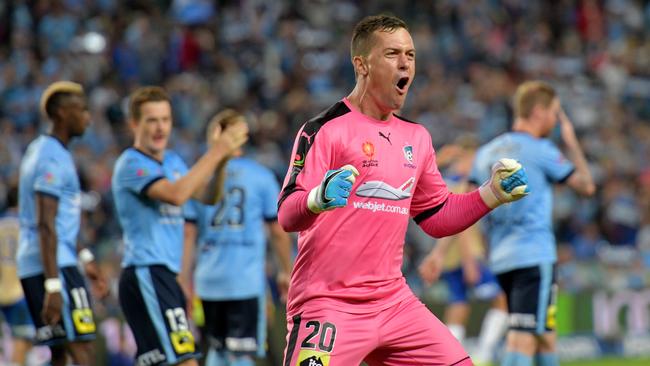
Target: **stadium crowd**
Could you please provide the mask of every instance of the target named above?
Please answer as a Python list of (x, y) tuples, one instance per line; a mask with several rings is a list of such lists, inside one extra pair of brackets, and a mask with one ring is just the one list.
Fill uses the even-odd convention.
[[(562, 0), (553, 2), (522, 0), (444, 0), (427, 2), (394, 0), (379, 1), (311, 0), (276, 1), (144, 0), (133, 1), (105, 0), (14, 0), (0, 4), (0, 209), (8, 186), (17, 183), (19, 163), (27, 143), (47, 127), (39, 114), (38, 101), (43, 89), (54, 80), (67, 79), (84, 84), (89, 100), (93, 127), (73, 145), (84, 192), (85, 223), (82, 227), (82, 241), (95, 249), (109, 277), (118, 278), (121, 241), (110, 190), (112, 168), (118, 155), (131, 141), (125, 121), (126, 96), (138, 85), (162, 85), (170, 92), (173, 101), (175, 129), (171, 144), (189, 164), (205, 149), (203, 136), (209, 117), (226, 106), (245, 112), (251, 125), (251, 141), (248, 152), (282, 178), (289, 158), (292, 139), (300, 125), (348, 91), (355, 81), (347, 43), (353, 24), (364, 15), (388, 11), (408, 20), (417, 49), (417, 76), (402, 114), (427, 126), (438, 149), (462, 133), (474, 132), (483, 143), (507, 129), (512, 118), (510, 99), (518, 82), (529, 79), (545, 79), (558, 89), (565, 109), (572, 118), (596, 180), (599, 192), (592, 199), (580, 199), (567, 189), (556, 190), (555, 227), (560, 249), (559, 281), (565, 292), (593, 288), (646, 288), (650, 283), (650, 132), (650, 2), (638, 0)], [(410, 257), (405, 269), (413, 272), (432, 242), (412, 235)], [(102, 309), (105, 315), (117, 314), (117, 302)]]

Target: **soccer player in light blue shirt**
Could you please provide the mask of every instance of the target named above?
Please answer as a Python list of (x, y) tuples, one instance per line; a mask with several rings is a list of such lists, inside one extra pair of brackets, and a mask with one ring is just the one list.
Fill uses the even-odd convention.
[[(19, 207), (20, 235), (17, 256), (18, 273), (36, 329), (36, 344), (49, 345), (52, 355), (52, 365), (66, 364), (66, 350), (76, 365), (89, 365), (93, 358), (92, 341), (95, 337), (95, 327), (89, 294), (77, 265), (77, 238), (80, 226), (81, 194), (79, 180), (73, 158), (67, 146), (71, 139), (84, 133), (90, 121), (85, 95), (81, 84), (65, 81), (52, 83), (41, 96), (41, 110), (52, 122), (52, 129), (49, 135), (41, 135), (30, 144), (21, 163), (19, 185)], [(91, 281), (96, 295), (103, 296), (108, 294), (105, 279), (91, 258), (83, 262), (86, 274)]]
[[(184, 257), (184, 268), (181, 277), (183, 281), (190, 281), (194, 256), (194, 248), (196, 244), (196, 261), (194, 273), (194, 290), (202, 302), (205, 319), (205, 332), (210, 348), (205, 366), (254, 366), (254, 356), (263, 357), (266, 327), (265, 307), (267, 230), (281, 266), (278, 278), (278, 286), (286, 293), (291, 265), (290, 250), (291, 240), (277, 222), (277, 198), (279, 194), (279, 186), (271, 171), (253, 160), (241, 156), (241, 150), (234, 153), (235, 157), (225, 165), (223, 186), (219, 188), (222, 198), (216, 205), (207, 205), (192, 201), (194, 212), (188, 216), (195, 218), (198, 231), (198, 240), (192, 240), (196, 235), (188, 235)], [(225, 110), (215, 116), (208, 127), (208, 136), (216, 126), (225, 126), (237, 120), (245, 120), (242, 115), (232, 110)]]
[[(554, 366), (559, 364), (555, 350), (555, 306), (556, 286), (554, 278), (554, 265), (557, 259), (552, 223), (553, 184), (565, 183), (581, 195), (592, 195), (596, 189), (571, 122), (561, 108), (559, 100), (553, 88), (544, 82), (532, 81), (521, 84), (515, 93), (514, 102), (515, 121), (512, 132), (501, 135), (479, 149), (470, 177), (472, 182), (480, 182), (491, 174), (490, 167), (500, 158), (505, 156), (517, 159), (523, 166), (528, 176), (529, 198), (496, 208), (483, 220), (489, 243), (489, 262), (508, 298), (509, 328), (507, 339), (507, 350), (501, 365), (510, 366), (527, 366), (533, 364), (533, 357), (537, 357), (537, 366)], [(547, 138), (559, 119), (562, 139), (569, 159)]]
[(212, 147), (188, 170), (178, 155), (166, 148), (172, 129), (172, 118), (170, 98), (161, 87), (142, 87), (131, 93), (129, 104), (129, 123), (134, 133), (134, 145), (123, 152), (116, 162), (112, 182), (112, 189), (118, 216), (122, 227), (125, 248), (119, 287), (120, 304), (127, 321), (134, 333), (137, 346), (136, 363), (150, 365), (166, 364), (185, 365), (197, 365), (196, 359), (198, 355), (185, 313), (186, 299), (176, 279), (182, 259), (184, 220), (183, 206), (192, 196), (204, 199), (210, 195), (210, 191), (203, 189), (221, 161), (247, 140), (247, 126), (242, 123), (217, 131), (210, 137), (213, 141)]

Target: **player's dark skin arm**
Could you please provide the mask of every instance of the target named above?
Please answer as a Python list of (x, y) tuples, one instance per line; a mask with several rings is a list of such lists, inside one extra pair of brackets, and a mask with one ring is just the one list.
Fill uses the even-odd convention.
[[(49, 195), (37, 193), (36, 196), (37, 221), (37, 229), (39, 238), (41, 258), (45, 278), (58, 278), (57, 251), (57, 243), (58, 239), (55, 226), (55, 221), (58, 208), (58, 199)], [(60, 292), (46, 293), (42, 313), (43, 321), (47, 324), (54, 324), (59, 321), (61, 316), (62, 298)]]

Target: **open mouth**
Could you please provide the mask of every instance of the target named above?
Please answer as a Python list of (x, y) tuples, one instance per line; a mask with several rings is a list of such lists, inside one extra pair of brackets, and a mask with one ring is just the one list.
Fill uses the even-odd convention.
[(409, 81), (409, 78), (407, 77), (403, 77), (399, 79), (396, 85), (399, 90), (399, 91), (404, 92), (404, 90)]

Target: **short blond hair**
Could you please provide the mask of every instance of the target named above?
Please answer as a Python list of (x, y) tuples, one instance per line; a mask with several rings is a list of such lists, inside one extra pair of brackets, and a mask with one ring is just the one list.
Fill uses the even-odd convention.
[(517, 89), (514, 96), (513, 101), (514, 114), (516, 118), (529, 118), (535, 105), (541, 105), (546, 108), (548, 108), (556, 97), (556, 92), (552, 86), (545, 82), (536, 80), (522, 83)]
[(77, 96), (84, 96), (84, 91), (82, 85), (71, 81), (58, 81), (49, 85), (45, 90), (41, 96), (39, 105), (41, 113), (51, 119), (54, 115), (56, 108), (58, 108), (62, 97), (74, 95)]

